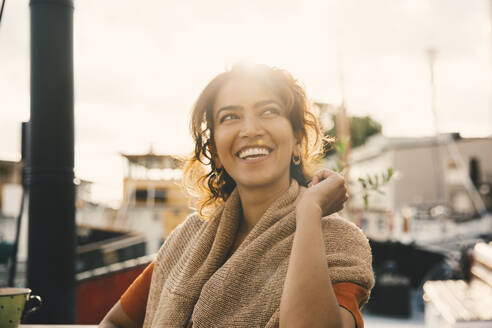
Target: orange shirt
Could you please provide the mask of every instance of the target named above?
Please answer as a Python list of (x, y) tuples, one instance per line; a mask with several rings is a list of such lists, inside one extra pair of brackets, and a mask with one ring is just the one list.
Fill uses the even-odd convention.
[[(129, 287), (121, 297), (120, 302), (125, 312), (130, 318), (141, 326), (144, 320), (148, 296), (150, 288), (152, 274), (154, 266), (154, 262), (151, 262)], [(348, 282), (333, 283), (333, 289), (339, 305), (351, 312), (355, 319), (358, 328), (364, 328), (363, 319), (358, 306), (366, 299), (368, 295), (368, 291), (364, 288), (356, 284)]]

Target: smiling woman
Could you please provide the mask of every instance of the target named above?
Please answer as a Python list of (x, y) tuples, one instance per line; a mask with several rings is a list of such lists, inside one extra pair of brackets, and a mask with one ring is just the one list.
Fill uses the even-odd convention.
[(129, 288), (101, 323), (101, 327), (309, 327), (364, 327), (359, 308), (366, 303), (374, 282), (371, 265), (371, 251), (367, 240), (359, 228), (335, 215), (347, 198), (343, 177), (325, 169), (312, 174), (321, 150), (321, 134), (316, 118), (311, 114), (304, 90), (288, 72), (260, 65), (239, 65), (211, 80), (199, 97), (192, 112), (191, 129), (195, 142), (195, 151), (188, 160), (184, 173), (184, 182), (191, 194), (198, 199), (198, 213), (193, 214), (174, 230), (160, 250), (156, 259)]
[[(237, 183), (219, 163), (211, 159), (219, 149), (212, 146), (217, 138), (216, 133), (218, 129), (218, 137), (229, 134), (235, 129), (241, 129), (243, 124), (257, 124), (263, 122), (263, 126), (271, 126), (292, 134), (295, 139), (297, 154), (301, 162), (297, 166), (289, 159), (281, 161), (290, 165), (290, 174), (301, 186), (307, 186), (322, 154), (322, 136), (317, 119), (311, 112), (308, 100), (304, 90), (288, 72), (261, 65), (238, 64), (229, 71), (221, 74), (211, 81), (202, 92), (196, 103), (191, 120), (191, 130), (195, 143), (195, 154), (189, 159), (185, 168), (184, 183), (190, 193), (199, 197), (198, 207), (200, 214), (207, 216), (229, 196)], [(261, 135), (251, 138), (250, 143), (267, 142)], [(210, 165), (210, 170), (205, 173), (203, 165)], [(258, 101), (254, 104), (247, 104), (254, 99)], [(262, 118), (258, 120), (251, 120), (251, 118)], [(247, 130), (246, 134), (255, 132)], [(252, 127), (247, 125), (246, 129)], [(199, 192), (197, 196), (197, 185)]]

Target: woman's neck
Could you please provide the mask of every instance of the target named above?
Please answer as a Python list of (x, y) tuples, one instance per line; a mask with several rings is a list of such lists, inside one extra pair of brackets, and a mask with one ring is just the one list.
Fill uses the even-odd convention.
[(260, 188), (250, 188), (238, 186), (238, 190), (241, 203), (243, 216), (241, 222), (240, 231), (247, 234), (256, 224), (261, 218), (270, 205), (289, 189), (290, 181), (283, 182), (273, 185), (263, 186)]

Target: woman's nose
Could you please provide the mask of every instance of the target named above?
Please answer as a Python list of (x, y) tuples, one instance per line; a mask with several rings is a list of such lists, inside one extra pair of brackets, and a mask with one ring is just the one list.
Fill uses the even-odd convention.
[(264, 130), (259, 119), (256, 117), (252, 115), (246, 115), (243, 120), (240, 133), (240, 136), (249, 137), (255, 137), (264, 133)]

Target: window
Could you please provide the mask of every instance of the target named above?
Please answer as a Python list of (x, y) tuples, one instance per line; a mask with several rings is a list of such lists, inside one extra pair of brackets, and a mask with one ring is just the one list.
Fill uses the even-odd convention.
[(155, 203), (159, 203), (162, 204), (166, 202), (167, 198), (167, 193), (165, 189), (155, 189), (155, 193), (154, 197)]
[(135, 198), (137, 202), (146, 202), (148, 197), (148, 193), (147, 189), (137, 189), (135, 192)]

